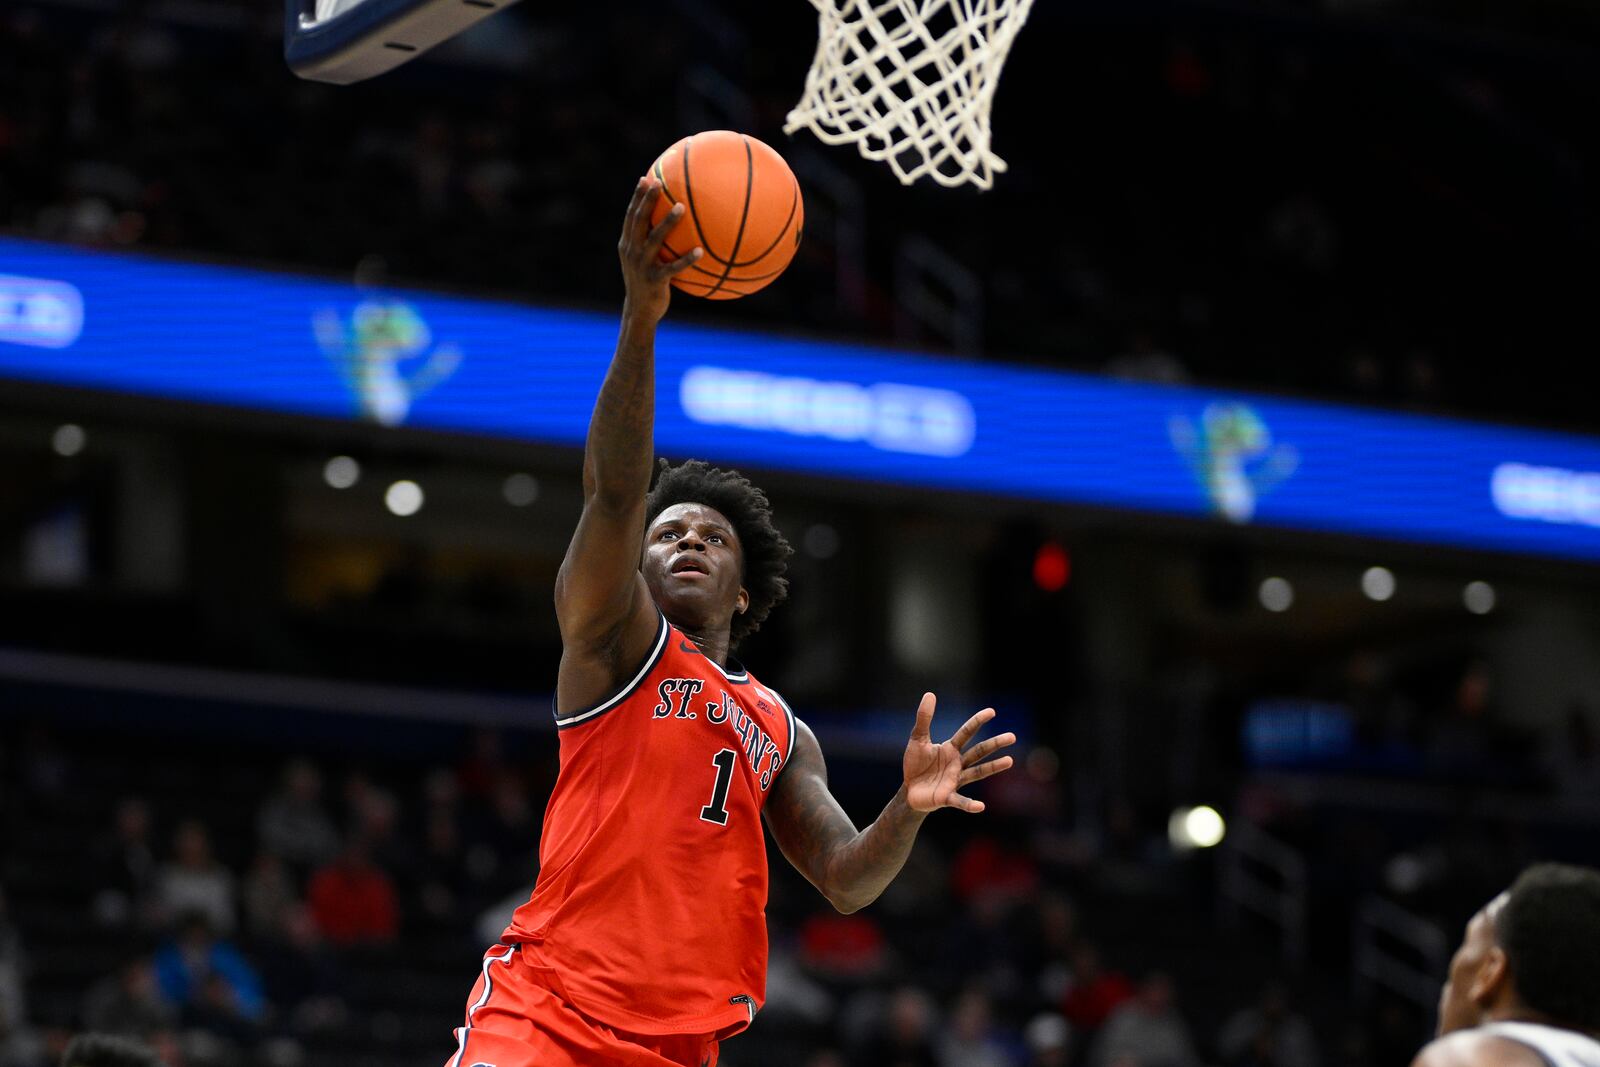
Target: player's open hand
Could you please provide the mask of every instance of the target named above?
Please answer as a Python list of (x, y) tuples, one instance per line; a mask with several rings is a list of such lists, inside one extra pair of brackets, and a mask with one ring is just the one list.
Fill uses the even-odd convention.
[(668, 235), (681, 219), (685, 209), (682, 203), (674, 204), (660, 224), (652, 228), (650, 224), (653, 208), (662, 191), (661, 183), (652, 177), (640, 178), (628, 208), (618, 249), (626, 288), (626, 301), (629, 311), (646, 317), (652, 324), (664, 316), (670, 301), (670, 279), (700, 258), (704, 251), (697, 246), (671, 262), (662, 262), (659, 256)]
[(919, 706), (914, 727), (904, 755), (903, 768), (908, 803), (913, 809), (926, 812), (943, 807), (954, 807), (972, 813), (982, 812), (985, 805), (958, 792), (960, 788), (1009, 769), (1015, 761), (1008, 755), (983, 763), (992, 753), (1016, 743), (1015, 735), (1008, 732), (966, 747), (982, 726), (996, 715), (994, 708), (983, 709), (968, 719), (949, 740), (935, 745), (930, 738), (936, 700), (934, 693), (925, 693)]

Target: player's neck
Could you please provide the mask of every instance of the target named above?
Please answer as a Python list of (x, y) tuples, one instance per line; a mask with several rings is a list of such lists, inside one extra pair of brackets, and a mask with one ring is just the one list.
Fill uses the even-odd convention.
[(699, 648), (702, 653), (721, 667), (726, 668), (730, 652), (730, 635), (728, 630), (706, 631), (679, 625), (679, 629)]

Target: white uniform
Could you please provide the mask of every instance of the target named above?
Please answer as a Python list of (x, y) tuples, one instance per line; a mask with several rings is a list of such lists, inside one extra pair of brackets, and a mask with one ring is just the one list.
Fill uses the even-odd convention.
[(1477, 1031), (1506, 1039), (1531, 1048), (1551, 1067), (1600, 1067), (1600, 1041), (1572, 1030), (1525, 1022), (1497, 1022), (1478, 1027)]

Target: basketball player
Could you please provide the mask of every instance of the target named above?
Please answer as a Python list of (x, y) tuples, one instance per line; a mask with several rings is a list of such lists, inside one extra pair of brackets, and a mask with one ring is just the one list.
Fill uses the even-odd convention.
[(662, 471), (653, 490), (654, 336), (670, 300), (669, 279), (702, 256), (699, 247), (664, 265), (658, 253), (685, 209), (678, 204), (654, 230), (648, 223), (661, 183), (647, 177), (635, 188), (619, 246), (626, 293), (618, 346), (591, 418), (583, 466), (584, 508), (556, 581), (555, 603), (564, 645), (554, 702), (562, 762), (544, 822), (538, 884), (483, 963), (449, 1067), (593, 1067), (603, 1065), (710, 1067), (723, 1039), (748, 1027), (764, 1000), (767, 953), (765, 918), (768, 876), (762, 817), (788, 860), (841, 912), (853, 912), (874, 900), (901, 870), (925, 815), (944, 806), (978, 813), (984, 806), (957, 790), (1012, 766), (1011, 756), (982, 761), (1016, 740), (1009, 732), (967, 747), (994, 709), (975, 713), (943, 744), (931, 741), (934, 694), (921, 700), (903, 759), (903, 783), (877, 819), (859, 832), (831, 794), (819, 742), (776, 692), (760, 683), (731, 654), (787, 592), (783, 572), (791, 549), (772, 523), (767, 497), (740, 475), (692, 461)]
[(1439, 1036), (1416, 1057), (1411, 1067), (1600, 1067), (1600, 889), (1600, 870), (1546, 863), (1527, 869), (1509, 889), (1471, 918), (1462, 943), (1453, 957), (1440, 1003)]

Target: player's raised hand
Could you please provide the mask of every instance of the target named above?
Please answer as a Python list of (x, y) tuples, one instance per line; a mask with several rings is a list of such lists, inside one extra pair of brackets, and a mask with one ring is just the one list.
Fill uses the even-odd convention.
[(663, 262), (659, 257), (667, 236), (681, 219), (685, 209), (681, 203), (673, 206), (660, 224), (652, 228), (650, 222), (653, 206), (662, 192), (662, 184), (650, 176), (639, 180), (628, 208), (618, 249), (626, 288), (626, 304), (629, 312), (643, 316), (653, 323), (663, 317), (670, 303), (670, 278), (685, 269), (701, 257), (703, 250), (696, 246), (673, 261)]
[(983, 709), (968, 719), (949, 740), (935, 744), (930, 737), (936, 701), (934, 693), (925, 693), (919, 706), (914, 727), (904, 755), (903, 768), (908, 803), (913, 809), (926, 812), (943, 807), (953, 807), (972, 813), (984, 811), (984, 804), (958, 793), (959, 788), (1007, 770), (1015, 761), (1008, 755), (983, 763), (989, 755), (1016, 742), (1015, 735), (1008, 732), (966, 747), (982, 726), (996, 715), (994, 708)]

